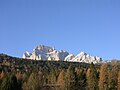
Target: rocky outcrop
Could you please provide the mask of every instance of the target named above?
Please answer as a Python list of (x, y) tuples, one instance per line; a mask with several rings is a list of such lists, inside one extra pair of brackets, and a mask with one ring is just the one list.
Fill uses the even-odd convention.
[(23, 58), (29, 58), (32, 54), (29, 52), (25, 52), (22, 57)]
[(72, 61), (72, 60), (75, 56), (73, 54), (69, 54), (69, 55), (65, 57), (64, 61)]

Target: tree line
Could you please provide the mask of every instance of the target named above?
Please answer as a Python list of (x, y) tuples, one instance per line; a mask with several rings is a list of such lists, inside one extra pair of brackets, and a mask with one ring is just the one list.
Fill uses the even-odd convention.
[(57, 62), (53, 61), (42, 61), (30, 60), (12, 57), (8, 56), (4, 54), (0, 54), (0, 90), (120, 90), (120, 61), (114, 60), (112, 62), (99, 64), (92, 64), (94, 63), (89, 64), (83, 63), (65, 62), (61, 61)]

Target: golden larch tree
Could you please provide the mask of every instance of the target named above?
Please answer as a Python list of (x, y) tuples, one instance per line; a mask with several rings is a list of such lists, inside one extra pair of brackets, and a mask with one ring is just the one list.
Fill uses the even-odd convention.
[(106, 63), (102, 64), (102, 65), (100, 69), (99, 82), (99, 90), (108, 90), (108, 65), (109, 64)]

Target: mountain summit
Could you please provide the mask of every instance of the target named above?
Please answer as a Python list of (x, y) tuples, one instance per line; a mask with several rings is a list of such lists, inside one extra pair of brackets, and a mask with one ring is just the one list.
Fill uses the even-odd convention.
[(32, 53), (28, 52), (26, 52), (23, 54), (23, 58), (29, 59), (40, 60), (53, 60), (57, 61), (60, 60), (64, 60), (67, 55), (68, 57), (69, 53), (66, 51), (61, 50), (57, 51), (53, 48), (48, 46), (41, 45), (39, 46), (38, 46), (34, 48)]
[(69, 53), (66, 51), (62, 50), (56, 51), (55, 48), (50, 47), (48, 46), (41, 45), (37, 46), (34, 48), (32, 53), (28, 52), (25, 52), (22, 57), (22, 58), (29, 59), (38, 60), (42, 60), (57, 61), (62, 60), (63, 61), (78, 62), (82, 62), (89, 63), (93, 62), (94, 63), (98, 63), (102, 62), (102, 58), (101, 58), (97, 56), (90, 56), (86, 53), (84, 52), (80, 52), (77, 56), (73, 56), (75, 55)]

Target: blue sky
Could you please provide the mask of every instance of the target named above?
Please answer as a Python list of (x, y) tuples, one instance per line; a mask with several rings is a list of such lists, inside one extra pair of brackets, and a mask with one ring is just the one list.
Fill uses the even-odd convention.
[(82, 51), (84, 51), (91, 55), (96, 55), (101, 57), (106, 60), (109, 59), (120, 59), (120, 0), (0, 0), (0, 53), (5, 53), (12, 56), (21, 57), (24, 52), (27, 51), (32, 51), (33, 47), (34, 47), (41, 44), (54, 47), (54, 45), (57, 50), (61, 49), (66, 50), (71, 53), (75, 54), (75, 55)]

